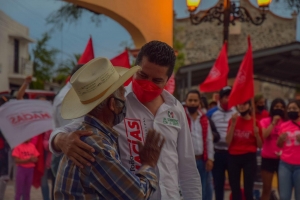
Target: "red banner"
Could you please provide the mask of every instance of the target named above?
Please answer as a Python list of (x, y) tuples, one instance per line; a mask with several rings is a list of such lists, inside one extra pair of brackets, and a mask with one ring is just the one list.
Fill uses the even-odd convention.
[(231, 107), (235, 106), (239, 104), (242, 104), (254, 97), (254, 89), (253, 68), (253, 62), (252, 47), (250, 37), (248, 37), (248, 49), (239, 69), (238, 73), (233, 86), (231, 93), (230, 93), (228, 106)]
[(227, 86), (227, 78), (229, 70), (227, 54), (227, 43), (224, 43), (224, 44), (218, 57), (215, 63), (207, 77), (205, 81), (202, 84), (201, 83), (199, 88), (201, 92), (211, 92), (218, 91), (224, 87)]

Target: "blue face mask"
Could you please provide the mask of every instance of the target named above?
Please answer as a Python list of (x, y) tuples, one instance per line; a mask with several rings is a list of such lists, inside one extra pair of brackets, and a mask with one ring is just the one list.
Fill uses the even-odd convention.
[(114, 126), (120, 123), (125, 119), (126, 115), (126, 106), (125, 101), (122, 100), (117, 98), (113, 98), (123, 103), (124, 105), (121, 112), (118, 114), (117, 114), (113, 112), (114, 117), (113, 126)]

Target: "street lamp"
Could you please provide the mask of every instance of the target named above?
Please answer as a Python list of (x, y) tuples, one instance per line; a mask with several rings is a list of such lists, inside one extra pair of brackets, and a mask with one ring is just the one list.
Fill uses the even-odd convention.
[(205, 15), (201, 17), (195, 14), (196, 9), (200, 4), (202, 0), (186, 0), (187, 7), (190, 14), (190, 20), (193, 25), (197, 25), (203, 22), (213, 22), (214, 20), (218, 21), (218, 25), (223, 24), (224, 30), (224, 42), (228, 41), (229, 33), (229, 24), (235, 25), (235, 21), (237, 20), (241, 22), (250, 22), (255, 25), (261, 25), (265, 21), (267, 12), (270, 4), (272, 0), (257, 0), (257, 2), (261, 11), (260, 16), (253, 18), (247, 9), (241, 6), (236, 6), (235, 2), (231, 2), (231, 0), (223, 0), (225, 2), (213, 7), (206, 11)]

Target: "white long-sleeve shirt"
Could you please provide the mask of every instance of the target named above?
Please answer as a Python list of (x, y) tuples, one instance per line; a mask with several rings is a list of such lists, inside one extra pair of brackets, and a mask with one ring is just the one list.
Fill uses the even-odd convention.
[[(199, 114), (195, 120), (190, 116), (189, 117), (191, 120), (191, 128), (190, 126), (191, 131), (192, 141), (195, 155), (202, 155), (203, 153), (203, 134), (202, 127), (200, 123), (200, 118), (202, 115), (199, 111), (198, 114)], [(207, 149), (207, 155), (210, 160), (214, 161), (214, 152), (213, 137), (212, 132), (208, 121), (207, 134), (207, 143), (206, 141)]]
[(59, 92), (54, 99), (53, 104), (53, 114), (55, 126), (55, 128), (61, 127), (70, 123), (73, 120), (67, 120), (62, 118), (61, 115), (60, 110), (61, 112), (61, 105), (64, 98), (68, 92), (72, 87), (72, 86), (69, 81)]
[(207, 116), (213, 121), (220, 136), (220, 140), (216, 143), (214, 145), (215, 149), (222, 150), (228, 150), (228, 146), (226, 142), (226, 138), (228, 127), (229, 120), (231, 119), (231, 118), (236, 112), (235, 108), (231, 108), (230, 110), (226, 111), (223, 110), (219, 104), (218, 105), (218, 106), (214, 108), (213, 108), (207, 112)]
[[(132, 87), (130, 84), (126, 89), (127, 93), (126, 98), (126, 104), (127, 110), (125, 120), (113, 128), (120, 134), (119, 139), (120, 154), (123, 165), (135, 173), (141, 165), (138, 153), (137, 141), (144, 141), (147, 133), (149, 129), (154, 129), (162, 134), (166, 140), (159, 159), (156, 170), (156, 174), (159, 178), (159, 186), (157, 191), (151, 197), (152, 200), (163, 200), (167, 199), (180, 200), (179, 189), (179, 183), (184, 199), (190, 200), (198, 200), (202, 199), (201, 185), (200, 176), (196, 167), (195, 157), (189, 128), (185, 112), (181, 104), (170, 94), (166, 91), (163, 91), (162, 96), (165, 102), (160, 107), (155, 116), (142, 104), (138, 100), (132, 91)], [(50, 140), (51, 141), (58, 132), (68, 132), (75, 131), (83, 120), (78, 119), (66, 126), (53, 131)], [(50, 146), (51, 152), (56, 153)]]

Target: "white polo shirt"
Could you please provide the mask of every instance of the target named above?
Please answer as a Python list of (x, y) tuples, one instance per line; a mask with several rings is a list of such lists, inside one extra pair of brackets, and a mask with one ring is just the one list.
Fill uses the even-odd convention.
[[(155, 116), (142, 104), (138, 100), (133, 92), (131, 84), (126, 88), (127, 93), (126, 98), (126, 104), (127, 108), (126, 117), (124, 121), (113, 128), (119, 133), (119, 145), (122, 164), (134, 173), (138, 170), (141, 165), (138, 153), (138, 148), (137, 141), (144, 141), (147, 133), (149, 129), (154, 129), (159, 132), (165, 137), (166, 141), (161, 153), (159, 161), (156, 170), (156, 174), (159, 178), (159, 186), (157, 191), (151, 196), (151, 200), (168, 199), (180, 200), (179, 187), (179, 183), (184, 199), (192, 200), (198, 200), (202, 199), (201, 184), (200, 177), (196, 165), (194, 152), (189, 128), (185, 112), (181, 104), (170, 94), (166, 91), (163, 91), (162, 96), (165, 102), (160, 107)], [(57, 129), (52, 132), (49, 144), (58, 132), (68, 132), (75, 131), (79, 126), (83, 119), (77, 119), (76, 121), (62, 128)], [(50, 145), (51, 152), (55, 153)]]

